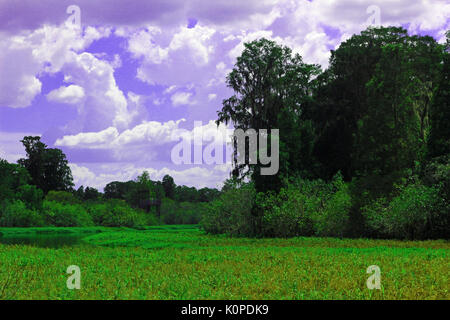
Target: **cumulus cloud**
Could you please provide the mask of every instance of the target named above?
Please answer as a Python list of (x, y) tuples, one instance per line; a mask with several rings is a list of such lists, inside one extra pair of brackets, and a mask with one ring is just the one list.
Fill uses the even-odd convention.
[(171, 100), (173, 105), (176, 106), (183, 105), (187, 105), (192, 103), (192, 101), (190, 100), (192, 96), (192, 93), (188, 92), (177, 92), (171, 96)]
[(62, 69), (65, 75), (65, 81), (84, 88), (85, 94), (85, 103), (79, 106), (79, 118), (76, 122), (77, 127), (87, 131), (102, 129), (106, 128), (111, 125), (121, 128), (126, 128), (130, 123), (134, 115), (128, 111), (128, 101), (124, 94), (117, 85), (114, 75), (114, 69), (112, 65), (106, 61), (99, 59), (92, 54), (87, 52), (82, 53), (74, 56), (73, 60), (66, 63)]
[(201, 122), (190, 131), (179, 126), (186, 119), (181, 119), (176, 121), (168, 121), (163, 123), (155, 121), (146, 121), (130, 129), (125, 130), (121, 133), (114, 127), (110, 127), (104, 130), (96, 132), (84, 132), (73, 135), (68, 135), (58, 139), (55, 143), (56, 146), (65, 147), (72, 147), (92, 149), (111, 149), (126, 148), (135, 145), (145, 146), (149, 148), (179, 141), (182, 139), (192, 142), (199, 143), (216, 140), (217, 141), (230, 142), (231, 129), (224, 124), (217, 126), (213, 120), (205, 124)]
[(42, 84), (36, 76), (41, 67), (39, 62), (33, 56), (33, 49), (25, 45), (18, 39), (12, 38), (0, 42), (0, 68), (1, 72), (0, 83), (0, 107), (23, 108), (29, 106), (32, 102), (35, 96), (40, 93)]
[(50, 101), (63, 103), (70, 104), (77, 104), (81, 102), (85, 96), (83, 88), (79, 86), (75, 85), (70, 85), (66, 87), (64, 86), (54, 90), (47, 94), (47, 99)]
[(22, 33), (16, 36), (4, 37), (0, 42), (0, 70), (2, 70), (2, 76), (0, 80), (0, 106), (4, 106), (14, 108), (21, 108), (28, 107), (32, 102), (35, 96), (40, 94), (42, 85), (37, 76), (44, 72), (55, 73), (59, 71), (65, 63), (74, 59), (75, 51), (82, 50), (95, 40), (107, 35), (109, 33), (104, 29), (98, 30), (91, 27), (86, 28), (83, 32), (62, 26), (43, 26), (42, 28), (29, 32)]
[(91, 186), (101, 190), (110, 182), (115, 181), (128, 181), (134, 179), (145, 171), (149, 172), (151, 180), (161, 180), (166, 174), (172, 176), (177, 185), (194, 186), (198, 188), (206, 187), (219, 188), (223, 185), (223, 181), (229, 177), (230, 167), (225, 165), (210, 167), (199, 167), (199, 166), (178, 170), (165, 167), (158, 169), (147, 167), (142, 167), (129, 164), (118, 166), (118, 165), (95, 167), (91, 169), (84, 165), (76, 164), (70, 164), (76, 187), (83, 186)]

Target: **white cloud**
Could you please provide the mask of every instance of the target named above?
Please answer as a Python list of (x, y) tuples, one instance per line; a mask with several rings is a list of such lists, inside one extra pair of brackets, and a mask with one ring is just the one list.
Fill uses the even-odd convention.
[(32, 48), (26, 45), (18, 38), (9, 39), (0, 42), (0, 68), (1, 72), (0, 83), (0, 107), (23, 108), (29, 106), (32, 102), (35, 96), (41, 92), (41, 82), (37, 79), (36, 75), (41, 69), (40, 63), (34, 58)]
[(53, 90), (47, 94), (47, 99), (50, 101), (63, 103), (70, 104), (77, 104), (81, 102), (85, 96), (83, 88), (79, 86), (75, 85), (70, 85), (68, 87), (63, 86), (57, 89)]
[(113, 181), (128, 181), (134, 179), (145, 171), (149, 172), (151, 180), (161, 180), (167, 174), (173, 177), (176, 184), (181, 185), (194, 186), (198, 188), (209, 187), (221, 188), (225, 179), (229, 178), (230, 167), (226, 165), (211, 167), (194, 167), (178, 170), (165, 167), (159, 169), (136, 166), (131, 164), (111, 165), (113, 166), (104, 165), (100, 167), (95, 167), (91, 169), (84, 165), (76, 164), (70, 164), (76, 187), (82, 186), (90, 186), (102, 190), (109, 183)]
[(175, 106), (192, 104), (192, 101), (190, 100), (192, 96), (192, 93), (188, 92), (177, 92), (171, 96), (171, 100), (173, 105)]
[(81, 131), (93, 131), (105, 129), (111, 125), (121, 129), (127, 128), (137, 114), (129, 111), (129, 98), (133, 103), (133, 95), (125, 97), (124, 93), (118, 88), (114, 75), (114, 69), (111, 64), (106, 61), (99, 59), (90, 53), (84, 52), (74, 56), (73, 60), (65, 64), (62, 69), (65, 75), (65, 81), (84, 88), (85, 96), (84, 103), (78, 107), (79, 118), (71, 125)]
[[(144, 122), (130, 129), (125, 130), (120, 133), (115, 127), (110, 127), (104, 130), (97, 132), (86, 132), (73, 135), (68, 135), (55, 141), (55, 146), (77, 148), (117, 150), (116, 154), (119, 155), (129, 148), (134, 147), (140, 147), (143, 152), (147, 152), (154, 147), (168, 144), (178, 142), (182, 139), (198, 144), (213, 141), (220, 143), (230, 143), (231, 128), (224, 124), (217, 126), (214, 120), (210, 120), (208, 123), (196, 126), (191, 130), (180, 128), (180, 124), (186, 120), (184, 118), (176, 121), (168, 121), (163, 123), (155, 121)], [(135, 156), (137, 161), (140, 156), (139, 152)]]
[(19, 35), (13, 36), (0, 40), (0, 69), (2, 72), (2, 76), (0, 80), (0, 106), (4, 106), (14, 108), (23, 108), (29, 106), (36, 95), (40, 94), (42, 85), (37, 76), (45, 72), (54, 73), (60, 71), (64, 64), (73, 60), (76, 55), (75, 51), (81, 51), (95, 40), (108, 35), (109, 33), (108, 29), (98, 29), (91, 27), (84, 28), (84, 34), (76, 30), (62, 26), (53, 26), (46, 25), (33, 31), (28, 31), (24, 32)]

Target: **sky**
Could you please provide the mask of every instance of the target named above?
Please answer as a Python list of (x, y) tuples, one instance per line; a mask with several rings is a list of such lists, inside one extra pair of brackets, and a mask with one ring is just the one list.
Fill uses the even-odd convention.
[(229, 175), (230, 163), (176, 164), (170, 154), (183, 138), (194, 143), (196, 135), (203, 135), (206, 145), (231, 128), (223, 125), (217, 129), (214, 122), (224, 100), (234, 94), (226, 85), (226, 76), (242, 51), (245, 42), (264, 37), (289, 47), (307, 62), (327, 67), (330, 52), (351, 36), (360, 32), (370, 25), (403, 26), (411, 34), (431, 35), (442, 44), (450, 24), (450, 0), (394, 0), (390, 1), (368, 0), (213, 0), (95, 0), (20, 0), (0, 0), (0, 158), (13, 162), (24, 156), (24, 149), (19, 141), (26, 135), (38, 135), (48, 146), (62, 149), (69, 160), (76, 186), (92, 186), (101, 190), (110, 181), (128, 181), (147, 170), (153, 180), (159, 180), (166, 174), (171, 175), (177, 184), (199, 187), (219, 187)]

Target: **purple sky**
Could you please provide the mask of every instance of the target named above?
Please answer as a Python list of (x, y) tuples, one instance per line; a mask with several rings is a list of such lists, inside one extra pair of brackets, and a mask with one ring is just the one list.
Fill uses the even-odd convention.
[[(302, 55), (306, 62), (328, 66), (329, 50), (338, 47), (342, 41), (366, 28), (368, 19), (377, 11), (367, 10), (370, 6), (379, 6), (381, 25), (404, 25), (411, 34), (429, 34), (442, 43), (450, 21), (450, 1), (439, 1), (317, 0), (313, 1), (299, 0), (274, 1), (270, 0), (201, 0), (137, 0), (133, 1), (109, 0), (51, 0), (29, 1), (0, 0), (0, 157), (13, 162), (25, 154), (19, 140), (25, 135), (40, 135), (47, 145), (63, 149), (70, 162), (76, 185), (92, 186), (102, 189), (106, 183), (115, 180), (124, 181), (134, 178), (144, 170), (148, 170), (153, 179), (161, 179), (164, 174), (172, 174), (177, 184), (216, 187), (228, 176), (229, 165), (176, 165), (171, 161), (170, 152), (182, 136), (193, 135), (194, 121), (202, 121), (207, 133), (215, 129), (214, 121), (224, 99), (232, 93), (225, 87), (225, 77), (242, 50), (243, 43), (262, 37), (270, 38), (288, 46)], [(81, 11), (81, 30), (68, 26), (66, 9), (70, 5), (78, 5)]]

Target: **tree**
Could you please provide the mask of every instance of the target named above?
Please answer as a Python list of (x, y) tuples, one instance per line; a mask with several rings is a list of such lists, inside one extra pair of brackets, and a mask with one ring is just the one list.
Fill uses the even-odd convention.
[(54, 149), (48, 148), (45, 144), (40, 141), (40, 137), (27, 136), (21, 141), (25, 147), (27, 158), (19, 159), (18, 163), (28, 171), (31, 177), (32, 184), (43, 190), (46, 195), (51, 190), (56, 191), (71, 191), (73, 186), (74, 187), (72, 174), (65, 155), (60, 149)]
[(415, 161), (423, 157), (429, 130), (429, 105), (436, 86), (442, 59), (442, 47), (432, 37), (408, 36), (406, 29), (394, 27), (385, 27), (368, 29), (342, 43), (336, 51), (332, 51), (329, 69), (317, 79), (315, 95), (315, 106), (311, 112), (318, 139), (314, 149), (314, 156), (321, 164), (321, 178), (329, 179), (340, 170), (347, 181), (372, 173), (381, 175), (411, 167)]
[(85, 191), (84, 192), (83, 199), (86, 200), (99, 200), (101, 196), (101, 193), (96, 189), (92, 187), (86, 187)]
[(122, 182), (116, 181), (112, 181), (114, 182), (109, 183), (105, 186), (104, 191), (105, 198), (110, 199), (120, 199), (125, 200), (125, 195), (130, 191), (133, 186), (135, 182), (134, 181)]
[(449, 103), (450, 99), (450, 30), (447, 33), (447, 41), (442, 72), (436, 93), (435, 93), (431, 109), (431, 129), (429, 143), (429, 157), (437, 157), (450, 154), (450, 127), (449, 123), (450, 119), (450, 107)]
[(162, 180), (162, 185), (164, 189), (165, 195), (167, 198), (174, 199), (175, 193), (176, 184), (174, 183), (174, 179), (169, 175), (165, 175)]
[(141, 175), (136, 178), (133, 184), (131, 184), (129, 189), (125, 196), (126, 199), (129, 204), (135, 207), (141, 206), (143, 201), (148, 201), (153, 198), (154, 199), (156, 198), (156, 194), (154, 184), (150, 177), (149, 173), (145, 170)]
[[(299, 54), (292, 54), (291, 49), (266, 39), (261, 39), (245, 44), (245, 48), (231, 72), (227, 77), (227, 85), (234, 91), (234, 95), (223, 101), (223, 108), (218, 114), (217, 124), (232, 122), (235, 129), (253, 129), (257, 131), (267, 128), (269, 137), (272, 133), (271, 129), (279, 129), (280, 135), (280, 162), (282, 166), (276, 176), (264, 176), (260, 174), (261, 164), (237, 164), (237, 140), (233, 141), (235, 149), (233, 175), (238, 178), (250, 176), (255, 183), (255, 187), (258, 192), (263, 192), (269, 190), (278, 190), (282, 184), (282, 180), (287, 178), (297, 170), (298, 162), (293, 161), (303, 147), (299, 141), (289, 135), (292, 131), (303, 127), (299, 119), (304, 111), (304, 107), (309, 101), (311, 97), (311, 79), (320, 72), (320, 68), (315, 65), (305, 64)], [(248, 161), (248, 148), (245, 157)], [(268, 148), (270, 154), (271, 148), (269, 143)], [(293, 130), (284, 130), (285, 127)]]
[(16, 198), (18, 190), (22, 186), (26, 185), (31, 180), (30, 176), (26, 170), (20, 166), (15, 164), (9, 164), (6, 160), (0, 159), (0, 205), (3, 201), (3, 200)]

